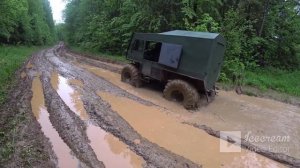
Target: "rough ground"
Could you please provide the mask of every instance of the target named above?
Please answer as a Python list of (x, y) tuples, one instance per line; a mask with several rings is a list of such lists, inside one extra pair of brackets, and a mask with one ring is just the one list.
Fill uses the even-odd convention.
[[(89, 122), (114, 136), (127, 146), (130, 150), (143, 160), (142, 167), (201, 167), (202, 164), (196, 163), (190, 159), (182, 156), (157, 144), (140, 134), (126, 118), (114, 110), (112, 105), (106, 101), (96, 92), (104, 92), (134, 101), (145, 106), (156, 106), (164, 108), (164, 113), (177, 117), (178, 121), (201, 129), (216, 137), (220, 136), (218, 130), (249, 130), (258, 135), (276, 135), (276, 130), (281, 137), (285, 131), (291, 136), (290, 151), (286, 153), (265, 151), (261, 150), (260, 154), (289, 166), (296, 167), (300, 166), (299, 158), (300, 134), (299, 126), (300, 116), (299, 108), (295, 106), (280, 104), (281, 113), (271, 108), (265, 109), (260, 107), (278, 102), (259, 103), (259, 100), (250, 104), (245, 102), (239, 103), (240, 109), (233, 108), (223, 109), (229, 104), (234, 102), (223, 101), (219, 108), (215, 106), (232, 93), (222, 93), (216, 101), (216, 105), (204, 107), (196, 111), (187, 111), (172, 102), (165, 102), (157, 90), (147, 86), (141, 90), (135, 90), (115, 81), (108, 79), (109, 73), (119, 74), (122, 65), (101, 60), (97, 61), (66, 51), (63, 45), (58, 45), (50, 49), (42, 51), (31, 58), (18, 73), (18, 85), (13, 89), (9, 103), (1, 108), (0, 129), (11, 128), (12, 123), (7, 121), (17, 119), (14, 133), (4, 137), (13, 139), (14, 152), (11, 158), (0, 164), (5, 167), (58, 167), (59, 158), (56, 154), (50, 139), (45, 136), (38, 121), (32, 112), (31, 101), (33, 94), (31, 90), (33, 80), (39, 80), (43, 91), (44, 105), (49, 115), (50, 122), (65, 144), (70, 148), (73, 157), (78, 160), (78, 167), (105, 167), (105, 165), (92, 146), (88, 133)], [(81, 82), (83, 86), (71, 85), (80, 95), (84, 110), (89, 117), (88, 121), (83, 120), (82, 116), (77, 115), (61, 96), (51, 82), (53, 73), (57, 73), (65, 79), (75, 79)], [(102, 76), (92, 71), (89, 66), (108, 70), (107, 75)], [(262, 121), (269, 119), (270, 124), (257, 124)], [(153, 89), (150, 95), (146, 89)], [(253, 144), (261, 147), (267, 144)], [(254, 115), (260, 115), (260, 119), (255, 118)], [(219, 112), (220, 108), (228, 111)], [(271, 122), (274, 120), (281, 120), (281, 122)], [(274, 114), (278, 112), (278, 116), (274, 118)], [(253, 109), (247, 111), (252, 105)], [(245, 126), (240, 123), (245, 121)]]

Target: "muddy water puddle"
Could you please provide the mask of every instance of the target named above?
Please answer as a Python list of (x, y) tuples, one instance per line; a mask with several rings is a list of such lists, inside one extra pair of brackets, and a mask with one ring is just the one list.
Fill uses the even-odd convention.
[(127, 168), (131, 167), (136, 168), (142, 167), (143, 162), (142, 159), (135, 154), (123, 143), (117, 138), (101, 129), (100, 127), (92, 126), (94, 125), (89, 125), (87, 129), (87, 134), (91, 142), (92, 143), (90, 143), (96, 154), (99, 160), (103, 161), (106, 167), (110, 168), (114, 168), (121, 167)]
[(84, 85), (84, 83), (82, 81), (74, 79), (70, 79), (69, 82), (70, 84), (80, 86), (78, 87), (83, 87)]
[(44, 98), (42, 84), (39, 78), (35, 77), (33, 81), (32, 86), (33, 96), (31, 102), (32, 110), (41, 127), (42, 130), (45, 135), (49, 140), (52, 145), (53, 150), (56, 155), (58, 159), (58, 166), (62, 168), (74, 167), (78, 167), (79, 162), (77, 158), (71, 154), (71, 150), (64, 142), (61, 138), (58, 133), (52, 125), (49, 118), (49, 114), (45, 106), (44, 102)]
[[(88, 119), (88, 115), (84, 110), (82, 101), (80, 99), (80, 94), (73, 89), (70, 85), (70, 81), (67, 79), (59, 75), (57, 74), (59, 73), (52, 73), (51, 80), (52, 87), (56, 90), (59, 95), (63, 100), (69, 107), (70, 109), (78, 115), (84, 120), (86, 120)], [(71, 80), (74, 84), (75, 79)], [(77, 82), (75, 83), (79, 83), (81, 82)]]
[(120, 74), (115, 73), (104, 69), (92, 66), (81, 64), (77, 65), (101, 77), (124, 90), (136, 96), (143, 98), (145, 98), (150, 101), (156, 104), (164, 104), (174, 108), (182, 109), (181, 106), (176, 103), (161, 99), (162, 95), (163, 94), (159, 91), (151, 90), (144, 88), (137, 88), (125, 83), (121, 82), (121, 79)]
[(284, 167), (275, 161), (274, 161), (252, 152), (242, 149), (241, 152), (235, 153), (220, 153), (220, 139), (214, 137), (209, 135), (205, 132), (188, 125), (180, 123), (177, 119), (172, 116), (165, 113), (161, 109), (154, 106), (147, 106), (127, 98), (115, 96), (115, 95), (105, 92), (99, 92), (98, 95), (112, 106), (112, 109), (119, 114), (139, 133), (144, 137), (156, 144), (199, 164), (201, 164), (205, 167)]
[(63, 100), (75, 114), (76, 114), (87, 124), (87, 128), (86, 132), (88, 137), (90, 141), (90, 144), (94, 151), (99, 161), (102, 161), (106, 167), (111, 168), (121, 167), (128, 168), (137, 168), (141, 167), (144, 162), (143, 159), (130, 150), (128, 146), (122, 142), (117, 138), (111, 134), (98, 127), (94, 125), (90, 119), (89, 121), (89, 116), (84, 107), (83, 103), (80, 98), (80, 94), (74, 88), (70, 86), (70, 82), (71, 83), (82, 87), (81, 82), (74, 82), (74, 80), (69, 80), (61, 76), (57, 73), (52, 73), (51, 79), (51, 83), (53, 87), (57, 90), (57, 92)]

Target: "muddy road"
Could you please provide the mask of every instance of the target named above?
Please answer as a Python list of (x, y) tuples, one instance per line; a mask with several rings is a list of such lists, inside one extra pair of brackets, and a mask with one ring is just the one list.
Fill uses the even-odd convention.
[[(232, 92), (220, 91), (214, 102), (197, 110), (188, 111), (176, 103), (167, 101), (162, 98), (161, 88), (151, 84), (147, 84), (142, 88), (135, 88), (120, 81), (120, 72), (122, 65), (105, 61), (95, 60), (66, 51), (62, 45), (58, 45), (52, 48), (42, 51), (31, 58), (19, 74), (22, 82), (22, 93), (27, 95), (26, 101), (20, 101), (22, 109), (27, 109), (29, 117), (32, 117), (32, 128), (36, 139), (41, 139), (41, 151), (45, 156), (45, 161), (36, 163), (33, 167), (71, 167), (98, 167), (119, 168), (131, 167), (135, 168), (144, 167), (260, 167), (300, 167), (300, 112), (299, 107), (267, 99), (238, 95)], [(228, 138), (220, 137), (220, 131), (240, 131), (242, 139), (242, 149), (238, 152), (220, 152), (220, 142), (225, 143), (235, 137)], [(5, 165), (7, 167), (15, 167), (19, 164), (12, 162)], [(256, 138), (265, 137), (256, 142)], [(274, 136), (275, 140), (269, 141)]]

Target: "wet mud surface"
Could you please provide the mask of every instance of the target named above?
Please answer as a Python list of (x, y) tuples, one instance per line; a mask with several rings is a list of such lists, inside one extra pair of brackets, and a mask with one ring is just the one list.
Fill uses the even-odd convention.
[(291, 165), (298, 165), (299, 163), (299, 137), (299, 127), (297, 123), (300, 121), (299, 115), (300, 111), (298, 106), (291, 105), (272, 100), (242, 95), (237, 95), (233, 92), (219, 91), (216, 101), (209, 105), (194, 111), (188, 111), (184, 109), (178, 104), (164, 100), (161, 95), (162, 95), (161, 90), (146, 85), (144, 88), (135, 88), (121, 82), (120, 82), (118, 74), (109, 72), (112, 70), (101, 67), (101, 65), (93, 66), (85, 64), (76, 64), (79, 66), (103, 78), (132, 94), (150, 101), (155, 104), (164, 109), (166, 113), (170, 114), (191, 125), (207, 125), (215, 130), (232, 131), (241, 131), (242, 135), (242, 138), (249, 136), (261, 136), (270, 137), (275, 136), (288, 137), (289, 138), (288, 142), (264, 142), (264, 143), (252, 141), (248, 144), (255, 144), (249, 148), (261, 153), (266, 156), (270, 157), (283, 163), (287, 162)]
[[(111, 109), (109, 104), (103, 101), (96, 93), (98, 91), (107, 91), (123, 97), (127, 97), (144, 105), (148, 106), (153, 104), (138, 97), (134, 96), (89, 72), (70, 64), (68, 60), (62, 57), (59, 57), (57, 48), (52, 48), (32, 58), (30, 66), (31, 70), (27, 75), (33, 83), (33, 98), (31, 102), (33, 108), (32, 113), (41, 127), (41, 130), (48, 139), (53, 152), (51, 156), (55, 157), (53, 163), (59, 167), (65, 167), (69, 165), (76, 165), (76, 167), (201, 167), (201, 165), (195, 163), (181, 156), (175, 154), (151, 142), (140, 135), (121, 117)], [(46, 132), (44, 128), (48, 128)]]
[(53, 126), (49, 118), (49, 114), (46, 108), (44, 103), (45, 101), (43, 91), (42, 84), (39, 78), (40, 77), (35, 77), (32, 83), (32, 87), (33, 95), (31, 102), (32, 111), (34, 115), (38, 121), (44, 134), (49, 140), (52, 145), (53, 150), (55, 154), (57, 157), (58, 161), (57, 165), (60, 167), (77, 167), (78, 161), (77, 157), (71, 155), (71, 149), (67, 146), (59, 135), (59, 134)]
[[(43, 155), (43, 160), (34, 163), (36, 168), (42, 166), (51, 167), (106, 167), (110, 168), (121, 167), (131, 167), (135, 168), (144, 167), (253, 167), (272, 167), (299, 166), (299, 136), (300, 132), (299, 128), (300, 114), (299, 108), (274, 101), (249, 97), (239, 97), (230, 92), (220, 91), (214, 102), (197, 110), (188, 111), (178, 104), (162, 99), (161, 87), (154, 87), (147, 83), (143, 88), (135, 88), (120, 81), (120, 72), (123, 65), (105, 60), (93, 60), (65, 50), (63, 45), (58, 45), (34, 55), (19, 73), (19, 77), (22, 82), (19, 87), (19, 91), (15, 91), (16, 102), (23, 102), (16, 109), (23, 109), (31, 121), (26, 132), (36, 135), (27, 139), (32, 139), (32, 143), (38, 141), (37, 146)], [(256, 153), (243, 148), (239, 153), (219, 153), (220, 141), (219, 130), (232, 131), (242, 131), (242, 136), (246, 135), (248, 130), (255, 135), (289, 135), (290, 150), (285, 154), (271, 153), (274, 157), (264, 153)], [(6, 163), (6, 167), (16, 167), (20, 162)], [(263, 147), (270, 144), (258, 144)], [(275, 144), (279, 146), (284, 144)]]
[(90, 144), (98, 159), (102, 161), (106, 167), (142, 167), (143, 159), (128, 149), (128, 146), (126, 145), (111, 134), (107, 132), (101, 128), (97, 126), (95, 126), (94, 121), (89, 119), (90, 118), (84, 107), (83, 103), (80, 98), (80, 94), (72, 87), (69, 85), (71, 84), (74, 86), (83, 87), (83, 83), (78, 80), (68, 80), (57, 73), (52, 73), (51, 77), (51, 81), (52, 87), (56, 89), (57, 93), (59, 94), (62, 99), (75, 114), (80, 117), (80, 119), (84, 121), (86, 125), (86, 131), (89, 141), (90, 139)]
[[(246, 167), (248, 166), (253, 167), (280, 167), (280, 165), (268, 159), (258, 155), (258, 154), (242, 150), (241, 152), (235, 153), (220, 153), (219, 146), (219, 139), (214, 137), (210, 136), (205, 132), (179, 122), (172, 116), (164, 113), (159, 108), (152, 106), (153, 107), (146, 106), (126, 98), (120, 98), (111, 94), (99, 92), (98, 95), (111, 104), (112, 108), (134, 127), (134, 129), (144, 137), (157, 144), (179, 155), (181, 155), (199, 164), (201, 164), (205, 167), (219, 167), (223, 165), (227, 167), (239, 166)], [(126, 106), (126, 104), (130, 104), (132, 106)]]

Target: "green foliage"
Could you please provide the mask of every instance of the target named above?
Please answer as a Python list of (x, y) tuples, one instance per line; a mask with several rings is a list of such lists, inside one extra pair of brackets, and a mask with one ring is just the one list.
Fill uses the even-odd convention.
[(124, 1), (114, 0), (110, 1), (102, 0), (97, 1), (91, 0), (70, 0), (65, 11), (66, 22), (65, 27), (66, 36), (69, 43), (86, 49), (120, 54), (125, 52), (132, 33), (137, 32), (160, 32), (175, 29), (184, 29), (198, 31), (221, 32), (225, 37), (227, 41), (226, 60), (238, 60), (243, 63), (246, 67), (252, 69), (258, 66), (273, 66), (284, 69), (297, 67), (299, 63), (296, 56), (295, 48), (299, 40), (299, 17), (295, 11), (296, 2), (292, 0), (267, 1), (261, 0), (245, 1), (229, 0), (219, 0), (215, 1), (203, 0), (160, 0), (154, 1), (122, 0)]
[[(155, 1), (146, 0), (148, 1), (128, 0), (120, 1), (116, 0), (110, 1), (94, 1), (88, 0), (84, 1), (74, 0), (67, 5), (65, 12), (66, 18), (66, 32), (69, 44), (76, 45), (91, 50), (95, 50), (116, 53), (124, 53), (127, 47), (129, 40), (133, 32), (158, 32), (170, 29), (174, 26), (180, 25), (177, 20), (183, 14), (175, 12), (180, 9), (180, 4), (174, 1), (165, 1), (163, 0)], [(158, 10), (153, 11), (154, 8)]]
[(39, 45), (50, 44), (55, 41), (55, 34), (54, 23), (52, 18), (52, 14), (49, 2), (48, 0), (1, 0), (0, 5), (0, 43), (11, 44), (30, 44)]
[(63, 24), (58, 24), (56, 25), (55, 26), (55, 31), (57, 39), (57, 40), (62, 41), (66, 41), (67, 39), (65, 32), (64, 34), (65, 30), (65, 25)]
[(300, 12), (295, 8), (300, 2), (292, 0), (280, 0), (276, 1), (264, 0), (253, 0), (249, 1), (241, 0), (158, 0), (154, 1), (148, 0), (143, 1), (137, 0), (97, 0), (69, 0), (65, 13), (65, 24), (62, 30), (66, 35), (65, 39), (72, 45), (91, 51), (102, 52), (114, 54), (121, 54), (125, 52), (133, 32), (160, 32), (178, 29), (198, 31), (219, 32), (226, 38), (226, 51), (223, 69), (221, 73), (220, 80), (241, 85), (247, 76), (243, 73), (246, 71), (253, 71), (264, 68), (273, 67), (277, 69), (296, 70), (300, 64), (299, 54), (300, 32)]
[(269, 69), (259, 69), (252, 71), (246, 71), (245, 76), (246, 76), (245, 81), (244, 81), (246, 85), (248, 85), (256, 87), (262, 90), (265, 90), (270, 89), (296, 96), (300, 97), (300, 87), (299, 83), (300, 79), (300, 72), (299, 70), (295, 71), (292, 71), (280, 70), (272, 68), (267, 68)]
[(78, 52), (82, 54), (88, 55), (92, 57), (99, 58), (109, 59), (109, 60), (121, 62), (127, 62), (126, 58), (124, 56), (118, 55), (113, 55), (109, 54), (96, 51), (86, 51), (85, 49), (77, 47), (71, 46), (70, 46), (72, 51)]
[(222, 29), (222, 33), (227, 41), (226, 46), (225, 59), (223, 69), (224, 76), (220, 79), (224, 81), (232, 81), (241, 85), (243, 77), (243, 73), (245, 69), (245, 65), (247, 65), (247, 68), (256, 67), (255, 63), (252, 56), (254, 49), (255, 40), (259, 40), (259, 37), (251, 36), (247, 37), (246, 33), (253, 35), (253, 29), (250, 22), (244, 20), (240, 17), (238, 12), (231, 9), (225, 14)]
[(269, 14), (266, 20), (265, 27), (262, 32), (263, 41), (258, 45), (258, 49), (261, 51), (259, 56), (257, 59), (260, 65), (265, 66), (271, 66), (283, 69), (293, 69), (299, 67), (299, 60), (297, 60), (296, 52), (295, 50), (296, 46), (300, 41), (299, 37), (300, 32), (299, 28), (300, 24), (300, 19), (295, 10), (296, 1), (287, 1), (281, 0), (276, 3), (270, 4)]
[(20, 67), (23, 63), (33, 52), (41, 48), (36, 47), (32, 47), (16, 46), (18, 47), (10, 46), (0, 46), (0, 77), (1, 75), (0, 82), (0, 105), (4, 102), (6, 98), (7, 92), (12, 84), (14, 78), (15, 71), (20, 68)]
[(188, 30), (204, 32), (219, 32), (220, 28), (219, 24), (208, 14), (206, 12), (203, 16), (194, 23), (189, 23), (187, 19), (185, 19), (185, 23), (186, 27)]
[(243, 84), (244, 75), (245, 67), (244, 63), (242, 63), (239, 59), (235, 58), (236, 59), (229, 60), (225, 60), (224, 63), (223, 68), (222, 75), (220, 79), (221, 81), (228, 82), (233, 82), (234, 84), (241, 85)]

